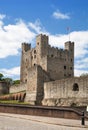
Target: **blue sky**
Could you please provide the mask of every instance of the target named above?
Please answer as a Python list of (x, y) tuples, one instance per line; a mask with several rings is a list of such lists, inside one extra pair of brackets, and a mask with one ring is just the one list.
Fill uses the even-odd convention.
[(9, 77), (15, 79), (19, 79), (20, 72), (20, 68), (21, 48), (21, 43), (24, 42), (32, 43), (32, 46), (35, 46), (35, 39), (37, 34), (43, 33), (49, 36), (49, 44), (51, 44), (51, 46), (56, 46), (60, 48), (64, 48), (64, 42), (68, 41), (69, 39), (67, 28), (68, 26), (70, 29), (70, 40), (75, 42), (75, 76), (79, 76), (84, 73), (88, 73), (88, 21), (88, 0), (37, 0), (1, 0), (0, 3), (0, 73), (2, 73), (7, 77)]

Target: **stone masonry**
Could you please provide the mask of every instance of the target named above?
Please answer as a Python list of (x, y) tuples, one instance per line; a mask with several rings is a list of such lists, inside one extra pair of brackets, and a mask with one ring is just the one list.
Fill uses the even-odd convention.
[[(79, 78), (74, 77), (74, 42), (69, 41), (64, 44), (64, 49), (55, 48), (50, 46), (48, 40), (49, 42), (48, 36), (41, 34), (36, 37), (36, 46), (35, 48), (31, 48), (31, 44), (26, 43), (22, 43), (22, 48), (21, 65), (20, 80), (21, 82), (19, 86), (20, 86), (20, 90), (18, 86), (18, 91), (21, 90), (21, 83), (22, 85), (22, 89), (24, 89), (23, 85), (24, 87), (25, 85), (26, 94), (25, 101), (30, 103), (31, 104), (35, 105), (35, 104), (39, 105), (58, 106), (62, 106), (81, 105), (87, 105), (88, 91), (88, 78)], [(13, 90), (13, 86), (11, 89)], [(17, 88), (16, 86), (16, 90), (17, 92)]]
[(21, 83), (26, 83), (27, 85), (26, 97), (25, 101), (28, 101), (32, 103), (33, 104), (41, 104), (44, 97), (44, 82), (46, 82), (58, 80), (65, 78), (75, 77), (74, 76), (74, 43), (69, 41), (65, 43), (65, 50), (56, 48), (50, 46), (48, 42), (48, 36), (40, 34), (36, 38), (36, 46), (35, 48), (31, 48), (31, 45), (26, 43), (23, 43), (22, 45), (22, 49), (21, 66), (21, 75), (20, 80), (21, 78)]
[(0, 81), (0, 95), (7, 94), (9, 94), (9, 84), (8, 83), (4, 81)]
[(44, 83), (44, 98), (42, 103), (44, 104), (42, 105), (55, 106), (76, 106), (74, 105), (79, 106), (87, 106), (88, 104), (88, 77), (84, 78), (86, 77), (73, 77), (75, 78), (70, 78), (59, 80), (58, 80), (51, 82)]

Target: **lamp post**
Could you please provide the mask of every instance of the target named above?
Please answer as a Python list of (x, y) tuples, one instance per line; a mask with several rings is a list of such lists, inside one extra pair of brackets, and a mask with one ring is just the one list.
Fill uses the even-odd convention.
[(83, 111), (82, 113), (81, 124), (81, 125), (85, 125), (85, 115)]

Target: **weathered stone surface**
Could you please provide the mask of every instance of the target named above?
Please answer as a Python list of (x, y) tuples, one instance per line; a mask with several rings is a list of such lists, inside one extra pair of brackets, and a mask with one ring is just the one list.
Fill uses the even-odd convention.
[[(20, 77), (21, 83), (18, 88), (18, 91), (22, 89), (21, 88), (26, 90), (26, 96), (25, 101), (27, 101), (31, 103), (32, 104), (39, 104), (53, 106), (61, 106), (80, 105), (87, 105), (88, 103), (87, 99), (88, 97), (88, 78), (75, 78), (74, 75), (74, 43), (70, 41), (66, 42), (64, 46), (65, 46), (64, 49), (60, 49), (52, 47), (48, 44), (48, 36), (40, 34), (36, 38), (36, 46), (35, 48), (31, 48), (31, 45), (23, 42), (22, 47), (21, 66), (21, 72)], [(13, 88), (10, 88), (13, 90), (14, 88), (15, 93), (17, 91), (17, 87)], [(24, 83), (25, 85), (24, 87), (23, 85)]]
[(25, 88), (28, 86), (24, 83), (22, 83), (20, 84), (13, 85), (10, 87), (10, 91), (8, 92), (13, 93), (15, 93), (23, 91), (24, 91), (28, 88)]
[(7, 82), (1, 81), (0, 82), (0, 95), (7, 94), (9, 93), (9, 84)]
[(64, 106), (68, 105), (66, 106), (76, 105), (80, 106), (81, 105), (88, 105), (88, 78), (81, 78), (83, 77), (78, 78), (74, 77), (76, 78), (71, 78), (59, 80), (51, 82), (45, 83), (44, 84), (44, 99), (43, 103), (42, 101), (43, 105), (47, 105), (46, 104), (50, 106), (50, 105), (54, 104), (54, 106)]

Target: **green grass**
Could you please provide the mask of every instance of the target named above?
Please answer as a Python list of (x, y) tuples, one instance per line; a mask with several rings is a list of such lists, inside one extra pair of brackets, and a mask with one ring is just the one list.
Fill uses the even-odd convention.
[(26, 90), (22, 90), (24, 91), (20, 91), (15, 93), (11, 93), (2, 95), (2, 96), (7, 95), (18, 94), (16, 93), (26, 92)]
[(27, 102), (21, 102), (14, 100), (9, 101), (11, 100), (0, 100), (0, 103), (7, 104), (18, 104), (29, 105), (29, 103)]

